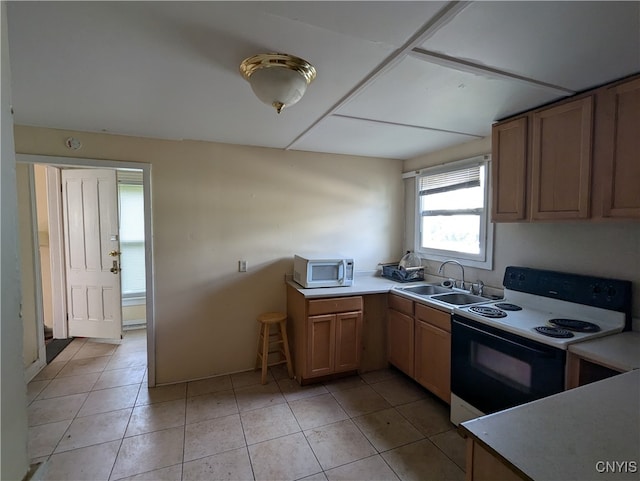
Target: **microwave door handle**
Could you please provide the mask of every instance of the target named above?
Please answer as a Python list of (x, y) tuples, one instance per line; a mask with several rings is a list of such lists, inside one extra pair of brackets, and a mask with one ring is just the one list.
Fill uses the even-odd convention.
[(338, 273), (338, 281), (340, 285), (344, 284), (344, 282), (346, 274), (346, 261), (342, 260), (340, 264), (339, 270)]

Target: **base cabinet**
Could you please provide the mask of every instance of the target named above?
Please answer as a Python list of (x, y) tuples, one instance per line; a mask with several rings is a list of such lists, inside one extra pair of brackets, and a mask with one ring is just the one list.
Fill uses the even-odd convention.
[(288, 331), (292, 343), (291, 348), (296, 378), (301, 384), (306, 380), (359, 369), (362, 350), (363, 311), (363, 298), (359, 296), (333, 298), (307, 299), (295, 289), (289, 286), (287, 293)]
[(388, 359), (390, 363), (402, 371), (410, 377), (414, 377), (414, 332), (413, 301), (401, 297), (390, 293), (389, 298), (388, 323)]
[(594, 382), (606, 379), (613, 376), (620, 374), (622, 371), (584, 358), (570, 351), (567, 355), (567, 359), (565, 389), (571, 389)]
[(451, 399), (450, 379), (451, 373), (451, 314), (421, 304), (415, 303), (415, 360), (414, 364), (415, 378), (419, 383), (450, 405)]
[(521, 481), (528, 478), (522, 476), (509, 466), (507, 466), (506, 462), (492, 454), (479, 443), (468, 436), (466, 443), (467, 443), (466, 454), (466, 481)]
[(423, 386), (446, 402), (450, 404), (451, 400), (450, 381), (451, 351), (451, 317), (449, 313), (390, 294), (388, 317), (388, 359), (390, 363), (407, 374)]

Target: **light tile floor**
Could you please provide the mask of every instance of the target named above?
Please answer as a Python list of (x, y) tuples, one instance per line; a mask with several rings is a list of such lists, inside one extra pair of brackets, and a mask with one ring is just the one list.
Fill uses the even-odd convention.
[(464, 442), (448, 419), (448, 406), (396, 370), (387, 369), (302, 388), (294, 381), (287, 378), (286, 369), (272, 369), (266, 385), (260, 385), (260, 373), (255, 371), (148, 389), (146, 373), (146, 331), (128, 331), (120, 345), (77, 338), (28, 385), (29, 451), (32, 462), (46, 461), (46, 479), (72, 481), (122, 480), (309, 480), (462, 480), (464, 476)]

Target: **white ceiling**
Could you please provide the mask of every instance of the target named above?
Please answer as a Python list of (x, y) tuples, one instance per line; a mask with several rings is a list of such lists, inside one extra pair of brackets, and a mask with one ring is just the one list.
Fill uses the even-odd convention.
[[(14, 118), (17, 124), (173, 139), (192, 139), (299, 150), (406, 159), (489, 135), (492, 122), (567, 95), (640, 71), (640, 2), (312, 2), (11, 2), (7, 4)], [(238, 72), (240, 61), (254, 54), (273, 51), (290, 53), (310, 61), (319, 73), (300, 102), (279, 114), (259, 101)]]

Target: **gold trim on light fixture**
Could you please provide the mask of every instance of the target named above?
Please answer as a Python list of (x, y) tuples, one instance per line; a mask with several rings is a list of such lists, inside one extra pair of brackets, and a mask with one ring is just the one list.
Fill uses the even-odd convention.
[[(279, 114), (283, 108), (297, 103), (304, 93), (307, 86), (316, 78), (316, 69), (304, 59), (287, 54), (279, 53), (267, 53), (252, 56), (242, 61), (240, 65), (240, 73), (250, 84), (255, 94), (265, 103), (274, 107)], [(277, 75), (270, 75), (270, 80), (265, 81), (265, 77), (251, 77), (256, 72), (263, 69), (273, 69), (277, 67), (285, 69), (299, 74), (302, 85), (291, 82), (291, 79)]]
[(307, 85), (316, 78), (316, 70), (310, 63), (303, 59), (291, 55), (279, 53), (268, 53), (255, 55), (244, 60), (240, 65), (240, 72), (247, 81), (255, 71), (262, 68), (267, 68), (280, 67), (285, 68), (299, 72), (305, 78)]

